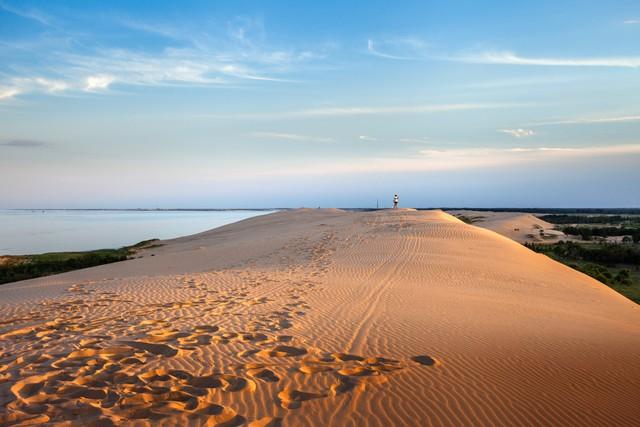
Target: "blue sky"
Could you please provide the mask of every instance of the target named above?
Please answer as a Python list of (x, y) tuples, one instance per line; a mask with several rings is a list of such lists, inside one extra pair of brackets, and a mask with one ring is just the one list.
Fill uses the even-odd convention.
[(328, 206), (361, 207), (390, 204), (392, 193), (399, 193), (403, 206), (639, 207), (640, 198), (640, 4), (636, 1), (584, 1), (488, 2), (466, 1), (367, 2), (233, 1), (179, 2), (37, 2), (0, 0), (0, 181), (0, 208), (27, 207), (265, 207)]

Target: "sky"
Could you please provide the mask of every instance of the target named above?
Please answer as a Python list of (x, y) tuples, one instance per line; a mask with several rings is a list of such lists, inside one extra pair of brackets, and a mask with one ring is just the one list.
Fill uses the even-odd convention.
[(376, 1), (108, 1), (0, 1), (0, 208), (144, 208), (361, 207), (390, 206), (396, 192), (403, 207), (640, 207), (640, 1), (622, 1)]

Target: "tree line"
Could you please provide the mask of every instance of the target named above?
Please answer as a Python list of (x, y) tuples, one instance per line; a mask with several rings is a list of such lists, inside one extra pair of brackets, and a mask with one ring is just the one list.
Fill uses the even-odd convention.
[(616, 236), (629, 236), (631, 241), (635, 243), (640, 242), (640, 228), (620, 227), (611, 226), (607, 227), (569, 226), (560, 228), (566, 235), (580, 235), (582, 240), (591, 240), (595, 236), (601, 237)]
[(579, 215), (557, 214), (552, 214), (550, 215), (543, 215), (537, 216), (543, 220), (555, 224), (619, 224), (623, 223), (632, 224), (640, 224), (640, 216), (605, 215)]

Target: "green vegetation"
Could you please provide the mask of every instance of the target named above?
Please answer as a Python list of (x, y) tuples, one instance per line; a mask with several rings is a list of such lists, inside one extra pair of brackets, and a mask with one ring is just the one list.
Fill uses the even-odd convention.
[(640, 216), (603, 215), (579, 215), (557, 214), (552, 214), (550, 215), (538, 215), (539, 218), (545, 221), (555, 224), (625, 224), (629, 225), (634, 224), (640, 225)]
[(525, 246), (537, 252), (543, 253), (552, 258), (586, 274), (607, 285), (633, 301), (640, 304), (640, 245), (630, 244), (601, 244), (566, 242), (557, 242), (559, 243), (542, 245), (525, 242)]
[(158, 239), (152, 239), (130, 246), (114, 249), (105, 249), (82, 252), (57, 252), (33, 255), (13, 256), (0, 256), (0, 284), (29, 279), (44, 276), (126, 260), (131, 258), (137, 250), (153, 248), (162, 245), (154, 244)]
[(459, 215), (455, 215), (456, 217), (457, 218), (464, 222), (468, 224), (472, 224), (476, 222), (478, 222), (485, 218), (485, 216), (471, 216)]
[(581, 239), (587, 241), (591, 240), (596, 236), (600, 237), (617, 236), (629, 236), (631, 241), (634, 243), (640, 242), (640, 227), (636, 228), (623, 226), (619, 227), (613, 226), (598, 227), (582, 226), (569, 226), (560, 228), (566, 235), (577, 235), (581, 236)]

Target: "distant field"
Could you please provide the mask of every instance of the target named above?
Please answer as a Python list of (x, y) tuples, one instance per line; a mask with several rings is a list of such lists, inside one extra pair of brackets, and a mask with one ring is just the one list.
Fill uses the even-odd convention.
[(640, 304), (640, 216), (617, 214), (613, 215), (569, 214), (548, 214), (537, 216), (542, 220), (555, 224), (557, 229), (577, 240), (546, 245), (526, 244), (529, 248), (547, 255), (554, 259), (580, 271), (607, 285), (628, 298)]
[(153, 239), (138, 243), (138, 244), (117, 249), (105, 249), (81, 252), (56, 252), (33, 255), (5, 256), (0, 257), (0, 284), (36, 278), (99, 265), (122, 261), (129, 259), (139, 250), (159, 246), (155, 243), (158, 239)]
[(443, 207), (441, 208), (418, 208), (418, 210), (441, 209), (446, 211), (453, 210), (466, 210), (484, 212), (517, 212), (541, 214), (575, 214), (598, 215), (640, 215), (640, 208), (516, 208), (484, 208), (462, 207)]
[(525, 244), (528, 248), (546, 255), (594, 278), (607, 285), (640, 305), (640, 245), (636, 244), (583, 243), (579, 242), (559, 242), (549, 245)]

